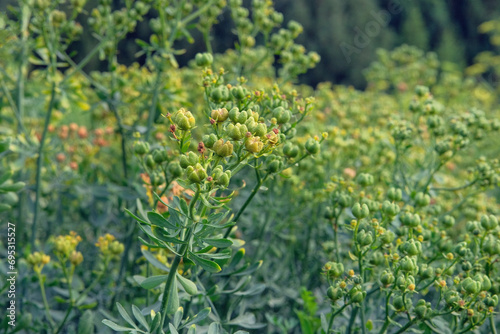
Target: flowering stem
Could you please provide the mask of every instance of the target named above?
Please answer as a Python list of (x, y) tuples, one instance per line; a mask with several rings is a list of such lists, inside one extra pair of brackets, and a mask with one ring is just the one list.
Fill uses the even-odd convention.
[(40, 274), (42, 273), (37, 272), (37, 274), (39, 281), (40, 289), (42, 296), (45, 312), (47, 318), (51, 327), (53, 328), (55, 326), (54, 321), (51, 316), (50, 313), (50, 308), (47, 301), (45, 289), (44, 284), (44, 280), (42, 275)]
[(37, 158), (36, 173), (35, 196), (34, 213), (32, 225), (31, 242), (32, 249), (35, 249), (36, 232), (39, 210), (39, 203), (41, 192), (41, 170), (43, 162), (43, 150), (53, 109), (54, 105), (56, 88), (55, 81), (51, 88), (51, 95), (48, 108), (46, 115), (44, 126), (38, 150), (38, 156)]
[[(188, 241), (187, 243), (182, 245), (179, 253), (180, 255), (176, 255), (172, 264), (170, 268), (170, 271), (165, 284), (161, 305), (160, 312), (162, 318), (160, 323), (159, 330), (161, 332), (167, 317), (166, 310), (169, 300), (169, 293), (177, 272), (177, 270), (181, 260), (187, 251), (189, 246), (189, 242), (191, 238), (193, 231), (193, 227), (189, 227), (184, 240), (184, 241)], [(193, 220), (194, 214), (194, 208), (197, 201), (201, 192), (199, 185), (198, 188), (190, 203), (189, 208), (189, 219)]]

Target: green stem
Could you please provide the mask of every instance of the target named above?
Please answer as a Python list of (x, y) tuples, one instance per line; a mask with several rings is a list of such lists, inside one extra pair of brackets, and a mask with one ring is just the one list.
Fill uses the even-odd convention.
[(409, 321), (406, 325), (401, 328), (396, 332), (393, 334), (398, 334), (403, 333), (409, 328), (416, 322), (416, 319), (412, 319), (414, 320)]
[(53, 83), (51, 89), (51, 95), (48, 108), (46, 115), (44, 127), (39, 145), (37, 161), (36, 170), (35, 198), (34, 213), (32, 225), (31, 242), (32, 249), (36, 248), (35, 247), (36, 235), (36, 230), (38, 218), (39, 210), (39, 204), (41, 192), (41, 172), (43, 161), (43, 150), (53, 109), (54, 105), (56, 88), (55, 83)]
[(330, 318), (328, 326), (327, 334), (329, 333), (333, 324), (334, 318), (346, 308), (349, 304), (344, 304), (340, 309), (333, 313), (332, 312), (332, 316)]
[[(234, 219), (234, 223), (237, 223), (242, 214), (255, 196), (262, 185), (265, 181), (269, 175), (270, 174), (266, 174), (261, 180), (257, 182), (251, 193), (245, 202), (236, 215)], [(226, 231), (224, 237), (224, 239), (228, 237), (233, 227), (229, 227)]]
[(37, 275), (39, 280), (40, 289), (45, 310), (45, 313), (51, 327), (53, 328), (55, 325), (54, 321), (51, 316), (50, 313), (50, 307), (49, 307), (46, 295), (43, 279), (42, 275), (40, 273), (36, 273), (39, 275)]
[(492, 334), (497, 334), (497, 332), (495, 324), (494, 316), (492, 314), (489, 318), (489, 323), (491, 328)]
[[(169, 300), (169, 293), (177, 272), (177, 270), (181, 260), (187, 251), (188, 249), (192, 233), (193, 233), (193, 227), (190, 227), (187, 232), (184, 241), (188, 241), (187, 243), (182, 245), (179, 253), (180, 255), (176, 255), (172, 264), (170, 268), (170, 271), (165, 284), (163, 295), (161, 303), (160, 313), (162, 318), (160, 323), (159, 330), (161, 332), (167, 317), (166, 310)], [(194, 207), (199, 197), (201, 191), (199, 185), (198, 188), (190, 203), (189, 208), (189, 216), (192, 220), (194, 216)]]

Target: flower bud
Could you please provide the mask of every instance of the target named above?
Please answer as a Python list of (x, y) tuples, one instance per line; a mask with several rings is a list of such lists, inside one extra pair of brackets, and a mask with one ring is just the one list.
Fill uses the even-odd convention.
[(150, 179), (151, 185), (156, 186), (157, 186), (161, 185), (165, 183), (165, 178), (163, 174), (158, 173), (154, 172), (151, 176), (150, 174)]
[(419, 273), (422, 279), (428, 279), (434, 277), (434, 271), (433, 267), (426, 265), (428, 264), (424, 264), (420, 267), (419, 272)]
[(359, 203), (355, 203), (353, 207), (351, 209), (352, 213), (357, 219), (361, 219), (366, 217), (368, 216), (370, 212), (368, 206), (365, 204), (362, 205), (362, 207)]
[(489, 307), (496, 307), (498, 304), (499, 299), (498, 295), (492, 295), (494, 296), (487, 297), (485, 300), (485, 304)]
[(233, 123), (239, 123), (243, 124), (247, 121), (248, 117), (248, 115), (246, 111), (239, 111), (239, 109), (235, 107), (229, 111), (229, 117)]
[(487, 275), (481, 274), (476, 274), (473, 279), (481, 284), (481, 287), (480, 291), (487, 291), (491, 289), (492, 285), (491, 281)]
[(460, 296), (458, 292), (453, 290), (447, 290), (444, 295), (445, 302), (450, 306), (455, 306), (458, 301), (460, 300)]
[(420, 299), (417, 303), (416, 307), (415, 308), (415, 313), (419, 319), (423, 319), (427, 317), (431, 312), (432, 311), (430, 303), (426, 303), (426, 301), (422, 299)]
[(402, 296), (398, 296), (393, 299), (393, 303), (392, 304), (397, 311), (403, 311), (405, 308), (405, 304)]
[(313, 155), (318, 153), (320, 149), (320, 145), (318, 141), (314, 140), (313, 138), (309, 138), (306, 142), (305, 147), (308, 153)]
[(393, 231), (387, 230), (380, 236), (380, 241), (385, 245), (389, 244), (393, 242), (395, 238), (395, 235)]
[(74, 266), (76, 266), (80, 264), (83, 260), (83, 256), (81, 252), (77, 251), (74, 251), (70, 254), (69, 259), (70, 263)]
[(206, 171), (201, 164), (197, 163), (194, 167), (189, 165), (186, 169), (187, 176), (189, 181), (193, 183), (200, 183), (207, 178), (207, 174)]

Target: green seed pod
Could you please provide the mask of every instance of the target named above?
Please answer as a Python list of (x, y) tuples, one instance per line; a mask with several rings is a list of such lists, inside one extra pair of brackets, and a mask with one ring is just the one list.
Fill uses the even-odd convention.
[(290, 142), (287, 142), (283, 147), (283, 154), (287, 156), (293, 158), (297, 156), (299, 152), (299, 148), (297, 146)]
[(264, 123), (258, 123), (255, 127), (253, 131), (253, 134), (258, 137), (262, 137), (263, 136), (267, 133), (268, 129), (266, 124)]
[(264, 145), (260, 138), (261, 137), (252, 136), (254, 137), (247, 138), (245, 142), (245, 147), (249, 152), (254, 153), (258, 153), (262, 150)]
[(441, 222), (445, 227), (450, 228), (454, 226), (455, 222), (455, 220), (453, 216), (447, 215), (441, 219)]
[(434, 277), (435, 273), (434, 272), (434, 268), (425, 264), (424, 264), (420, 267), (419, 272), (419, 273), (422, 279), (428, 279)]
[(393, 231), (387, 230), (386, 232), (381, 235), (379, 240), (385, 245), (389, 244), (393, 242), (395, 238), (395, 235)]
[(212, 134), (208, 135), (204, 135), (202, 138), (203, 144), (204, 142), (205, 147), (209, 148), (213, 148), (214, 145), (217, 140), (217, 136), (215, 134)]
[(349, 292), (349, 294), (351, 302), (356, 303), (360, 303), (365, 299), (366, 295), (366, 291), (363, 291), (361, 286), (357, 285), (358, 286), (354, 286)]
[(400, 270), (402, 270), (404, 272), (413, 272), (417, 270), (418, 272), (418, 267), (415, 258), (404, 257), (400, 262)]
[(154, 161), (158, 164), (160, 164), (168, 160), (168, 155), (166, 150), (156, 150), (154, 151), (153, 152), (153, 157)]
[(282, 106), (275, 108), (272, 113), (273, 117), (277, 119), (278, 124), (283, 124), (289, 122), (291, 118), (291, 113), (289, 110), (285, 110)]
[(53, 10), (51, 14), (50, 13), (50, 18), (51, 22), (54, 27), (58, 27), (62, 25), (66, 20), (66, 16), (65, 12), (57, 10)]
[(231, 95), (237, 99), (237, 100), (241, 100), (245, 98), (248, 93), (247, 93), (246, 89), (240, 86), (236, 86), (238, 87), (232, 87), (231, 90)]
[(348, 195), (344, 194), (340, 194), (338, 198), (337, 199), (337, 203), (343, 208), (345, 208), (351, 205), (351, 202), (352, 198)]
[(402, 214), (400, 218), (403, 225), (413, 228), (415, 228), (419, 226), (420, 222), (421, 222), (420, 217), (418, 214), (413, 214), (409, 212), (405, 212), (407, 213)]
[(361, 246), (362, 247), (370, 245), (373, 241), (373, 237), (371, 232), (366, 233), (364, 230), (360, 230), (357, 236), (357, 241)]
[(165, 183), (165, 178), (163, 174), (157, 173), (153, 173), (150, 177), (151, 184), (154, 186), (158, 186)]
[(186, 169), (187, 176), (189, 181), (193, 183), (200, 183), (207, 178), (207, 174), (206, 171), (201, 164), (197, 163), (194, 167), (189, 165)]
[(329, 220), (336, 218), (335, 217), (335, 212), (333, 208), (329, 206), (325, 208), (324, 217), (325, 218)]
[(415, 91), (416, 95), (420, 97), (424, 97), (425, 95), (429, 94), (429, 88), (425, 86), (418, 85), (417, 87), (416, 85)]
[(230, 172), (229, 170), (225, 172), (217, 179), (216, 184), (225, 188), (227, 188), (230, 182), (231, 176), (231, 170)]
[(490, 255), (491, 256), (500, 254), (500, 241), (495, 239), (490, 236), (487, 236), (485, 240), (482, 247), (483, 251)]
[(467, 256), (469, 254), (470, 250), (468, 247), (466, 242), (460, 242), (455, 246), (454, 251), (458, 256), (463, 257)]
[(497, 306), (499, 300), (498, 295), (492, 295), (494, 296), (487, 297), (485, 300), (485, 304), (489, 307), (493, 307), (493, 308)]
[(236, 141), (243, 139), (248, 131), (247, 127), (245, 125), (238, 123), (235, 124), (231, 123), (227, 125), (226, 130), (227, 133), (229, 137)]
[(441, 252), (446, 253), (451, 251), (453, 247), (453, 244), (450, 239), (446, 238), (443, 238), (439, 240), (437, 244), (438, 248)]
[(383, 202), (382, 208), (382, 212), (386, 215), (390, 217), (394, 217), (398, 214), (400, 210), (399, 206), (395, 203), (392, 203), (386, 200), (386, 201)]
[(411, 239), (401, 244), (400, 248), (406, 255), (411, 256), (415, 256), (421, 253), (422, 249), (421, 243), (412, 239)]
[(382, 252), (378, 251), (374, 251), (370, 260), (370, 263), (376, 266), (378, 266), (384, 263), (385, 258)]
[(490, 231), (495, 229), (498, 225), (498, 221), (496, 217), (492, 215), (483, 215), (481, 218), (481, 225), (485, 230)]
[(344, 272), (344, 267), (342, 263), (331, 262), (327, 262), (324, 266), (323, 269), (327, 274), (329, 278), (337, 278), (341, 276)]
[(488, 276), (487, 276), (483, 274), (476, 274), (473, 279), (477, 282), (479, 282), (481, 286), (480, 291), (487, 291), (491, 289), (492, 285), (491, 281)]
[(477, 230), (479, 231), (481, 228), (479, 222), (475, 221), (468, 221), (466, 224), (466, 230), (469, 232), (475, 234), (473, 233)]
[(190, 111), (188, 111), (183, 108), (182, 108), (176, 112), (172, 117), (172, 121), (182, 130), (188, 130), (194, 127), (195, 125), (195, 119)]
[(476, 281), (469, 277), (468, 277), (464, 279), (461, 284), (462, 288), (469, 294), (475, 294), (481, 291), (481, 283)]
[(202, 67), (210, 66), (212, 64), (213, 60), (213, 56), (209, 53), (197, 53), (195, 57), (195, 61), (197, 66)]
[(460, 296), (458, 292), (454, 290), (447, 290), (444, 295), (445, 302), (450, 306), (455, 306), (458, 301), (460, 300)]
[(232, 155), (233, 153), (233, 146), (231, 142), (229, 141), (224, 142), (224, 139), (220, 139), (214, 143), (213, 149), (215, 153), (221, 157), (227, 157)]
[(402, 296), (398, 296), (393, 299), (393, 303), (392, 304), (397, 311), (404, 311), (405, 309), (405, 304)]
[(471, 270), (472, 270), (473, 266), (472, 265), (469, 261), (463, 261), (461, 266), (463, 271), (467, 272)]
[(199, 162), (199, 158), (197, 154), (191, 151), (185, 154), (186, 155), (181, 156), (180, 161), (180, 166), (184, 169), (185, 169), (189, 166), (193, 166)]
[(225, 121), (228, 117), (229, 115), (229, 113), (226, 108), (221, 108), (213, 110), (212, 110), (211, 114), (211, 118), (215, 120), (217, 123), (221, 123)]
[(154, 169), (155, 165), (155, 163), (154, 159), (152, 155), (147, 155), (145, 158), (145, 163), (148, 168), (153, 169)]
[(240, 112), (238, 108), (234, 107), (229, 112), (229, 117), (233, 123), (239, 123), (244, 124), (247, 120), (248, 119), (248, 115), (246, 111), (242, 111)]
[(313, 138), (309, 138), (306, 142), (305, 147), (308, 152), (308, 153), (313, 155), (318, 153), (320, 149), (320, 145), (318, 141), (314, 140)]
[(388, 198), (392, 201), (397, 202), (402, 200), (402, 189), (390, 188), (387, 194)]
[(137, 141), (134, 143), (133, 150), (134, 148), (134, 153), (142, 156), (148, 153), (150, 148), (149, 143), (142, 141)]
[(420, 207), (424, 207), (430, 204), (430, 196), (421, 192), (418, 192), (415, 197), (415, 201), (416, 205)]
[(395, 278), (391, 271), (386, 270), (382, 272), (380, 276), (380, 282), (386, 287), (390, 286), (395, 280)]
[(415, 312), (416, 316), (420, 319), (424, 319), (425, 318), (429, 315), (431, 310), (430, 305), (430, 304), (425, 302), (425, 300), (421, 299), (417, 302), (417, 304), (415, 308)]
[(337, 287), (334, 287), (330, 286), (327, 291), (327, 295), (332, 301), (336, 301), (342, 298), (344, 293), (343, 290)]
[(351, 209), (353, 215), (358, 219), (366, 218), (369, 214), (370, 212), (368, 206), (365, 204), (362, 205), (362, 207), (359, 203), (355, 203), (353, 207)]
[(373, 176), (367, 173), (362, 173), (358, 175), (357, 180), (358, 184), (359, 184), (364, 187), (371, 185), (374, 183), (374, 179)]
[[(222, 85), (217, 87), (212, 90), (210, 96), (214, 101), (218, 103), (219, 102), (226, 101), (229, 99), (230, 95), (229, 90), (226, 86)], [(245, 122), (240, 122), (243, 123)]]
[(168, 165), (167, 169), (172, 178), (177, 178), (181, 176), (183, 171), (181, 165), (177, 162), (173, 162)]
[(270, 173), (276, 173), (281, 170), (282, 166), (282, 164), (281, 160), (276, 159), (268, 163), (267, 170)]

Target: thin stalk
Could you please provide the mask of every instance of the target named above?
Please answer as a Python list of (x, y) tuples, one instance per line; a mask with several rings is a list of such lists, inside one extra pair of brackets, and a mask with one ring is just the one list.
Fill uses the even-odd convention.
[(51, 88), (51, 95), (48, 108), (46, 115), (44, 127), (39, 145), (36, 169), (35, 199), (34, 209), (34, 213), (32, 225), (31, 242), (32, 250), (35, 246), (36, 234), (36, 230), (38, 218), (39, 210), (39, 203), (41, 192), (40, 183), (41, 185), (41, 170), (43, 162), (43, 150), (53, 109), (54, 105), (56, 87), (54, 82)]
[(416, 322), (416, 319), (412, 319), (414, 320), (409, 321), (406, 325), (401, 328), (396, 332), (393, 334), (398, 334), (403, 333), (409, 328)]
[(333, 324), (334, 318), (346, 308), (349, 304), (344, 304), (340, 309), (333, 313), (332, 314), (329, 321), (327, 333), (329, 333)]
[(50, 314), (50, 307), (49, 307), (46, 295), (43, 279), (42, 275), (39, 273), (38, 272), (38, 277), (39, 281), (40, 289), (42, 296), (43, 303), (44, 305), (45, 313), (51, 327), (52, 328), (54, 328), (55, 324)]
[(489, 323), (491, 328), (492, 334), (497, 334), (496, 326), (495, 325), (494, 317), (492, 314), (489, 318)]
[[(270, 174), (266, 174), (261, 180), (257, 182), (250, 195), (245, 202), (236, 215), (233, 221), (237, 223), (242, 214), (255, 196), (262, 185), (265, 181), (269, 175)], [(232, 229), (232, 227), (228, 227), (226, 231), (224, 237), (224, 239), (228, 237)]]
[[(177, 272), (177, 270), (181, 260), (185, 254), (188, 249), (192, 233), (193, 233), (193, 227), (190, 227), (183, 241), (188, 241), (188, 243), (182, 245), (180, 251), (181, 256), (176, 255), (172, 264), (170, 268), (170, 271), (165, 284), (163, 295), (161, 303), (160, 313), (162, 318), (160, 323), (159, 330), (161, 332), (167, 317), (166, 308), (168, 304), (169, 298), (169, 293)], [(189, 218), (193, 220), (194, 214), (194, 210), (195, 204), (199, 197), (201, 191), (198, 186), (198, 189), (193, 197), (189, 206)]]

